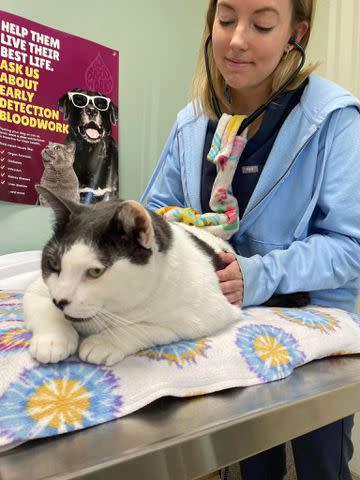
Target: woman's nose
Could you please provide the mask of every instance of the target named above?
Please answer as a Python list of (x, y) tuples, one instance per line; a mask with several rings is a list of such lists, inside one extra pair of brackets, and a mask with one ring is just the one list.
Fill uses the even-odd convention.
[(239, 23), (233, 33), (230, 43), (230, 47), (233, 49), (246, 50), (248, 47), (248, 30), (246, 26), (244, 25)]

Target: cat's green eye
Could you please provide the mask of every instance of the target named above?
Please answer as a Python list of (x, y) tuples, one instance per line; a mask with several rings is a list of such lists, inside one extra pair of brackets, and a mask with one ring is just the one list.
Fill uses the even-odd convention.
[(87, 270), (87, 275), (92, 278), (98, 278), (104, 273), (106, 269), (104, 268), (91, 268)]
[(55, 258), (49, 257), (48, 260), (48, 264), (49, 268), (55, 272), (59, 273), (61, 269), (60, 262)]

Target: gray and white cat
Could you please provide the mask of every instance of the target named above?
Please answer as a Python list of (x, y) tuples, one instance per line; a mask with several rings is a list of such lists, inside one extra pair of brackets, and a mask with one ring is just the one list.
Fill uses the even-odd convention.
[[(142, 349), (183, 339), (192, 339), (213, 334), (240, 318), (241, 310), (227, 301), (220, 288), (216, 270), (223, 267), (217, 253), (222, 250), (233, 251), (228, 243), (200, 229), (179, 224), (171, 224), (134, 201), (113, 200), (92, 205), (80, 205), (62, 198), (41, 187), (36, 188), (54, 210), (56, 218), (53, 236), (44, 248), (42, 255), (42, 277), (29, 286), (25, 294), (24, 303), (26, 324), (33, 333), (30, 349), (32, 356), (40, 362), (57, 362), (76, 352), (79, 345), (79, 358), (90, 363), (111, 365)], [(80, 343), (79, 334), (85, 337)]]
[[(76, 202), (80, 202), (79, 183), (73, 167), (75, 156), (75, 150), (76, 144), (73, 142), (66, 145), (50, 142), (42, 151), (41, 154), (44, 165), (44, 171), (40, 181), (40, 185), (51, 190), (55, 193), (59, 193), (62, 197)], [(46, 201), (42, 195), (39, 195), (39, 201), (40, 205), (48, 205)]]

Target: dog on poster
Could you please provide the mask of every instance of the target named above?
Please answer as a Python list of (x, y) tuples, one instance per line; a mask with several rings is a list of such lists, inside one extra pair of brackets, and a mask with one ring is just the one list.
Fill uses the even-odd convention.
[(98, 92), (77, 88), (65, 93), (59, 100), (58, 106), (64, 117), (69, 123), (69, 132), (64, 143), (75, 143), (75, 148), (74, 170), (79, 181), (81, 203), (94, 203), (117, 196), (118, 186), (118, 148), (112, 136), (112, 125), (116, 125), (118, 120), (118, 108), (109, 98)]

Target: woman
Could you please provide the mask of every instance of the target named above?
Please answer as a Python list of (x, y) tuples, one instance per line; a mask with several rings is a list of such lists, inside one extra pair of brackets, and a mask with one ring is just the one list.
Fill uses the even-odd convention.
[[(231, 303), (249, 306), (262, 304), (275, 294), (309, 291), (311, 303), (354, 311), (359, 288), (360, 256), (360, 160), (360, 105), (358, 100), (342, 88), (311, 73), (314, 68), (310, 67), (301, 71), (283, 94), (275, 100), (249, 128), (248, 139), (232, 183), (233, 193), (239, 204), (240, 228), (231, 240), (237, 255), (228, 253), (221, 255), (226, 267), (218, 273), (222, 291)], [(292, 41), (291, 36), (305, 48), (309, 40), (315, 7), (315, 0), (210, 0), (201, 53), (210, 32), (209, 58), (211, 77), (222, 112), (249, 115), (268, 99), (289, 77), (299, 63), (299, 54)], [(179, 113), (158, 165), (143, 198), (149, 208), (154, 209), (164, 206), (189, 206), (202, 212), (209, 211), (209, 198), (216, 173), (215, 168), (207, 159), (217, 121), (202, 54), (194, 79), (193, 103)], [(348, 417), (292, 441), (298, 480), (330, 480), (351, 478), (348, 463), (352, 455), (351, 431), (354, 418)], [(241, 462), (242, 480), (282, 479), (285, 473), (284, 447), (280, 446)]]

